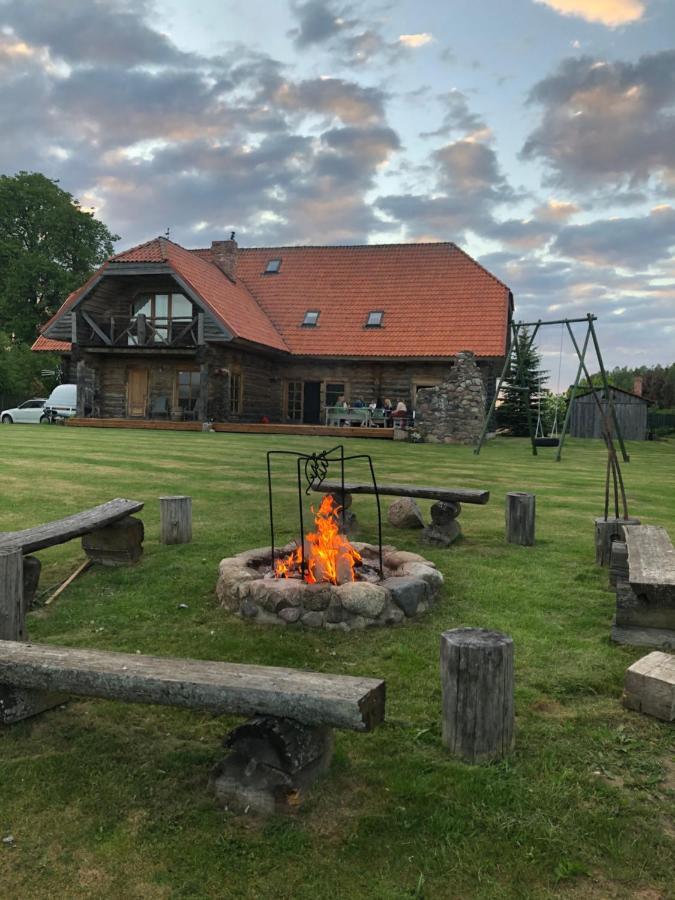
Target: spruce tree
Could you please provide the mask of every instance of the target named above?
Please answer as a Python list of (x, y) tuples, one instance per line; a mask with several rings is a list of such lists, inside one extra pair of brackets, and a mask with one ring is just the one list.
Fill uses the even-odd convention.
[[(511, 436), (529, 436), (527, 413), (528, 392), (519, 389), (525, 386), (529, 388), (529, 399), (533, 430), (537, 420), (538, 397), (549, 375), (540, 368), (541, 358), (534, 345), (528, 347), (530, 336), (526, 328), (521, 328), (519, 332), (518, 343), (518, 356), (513, 350), (501, 393), (502, 402), (496, 407), (496, 423), (498, 428), (507, 429)], [(521, 367), (518, 375), (519, 358)]]

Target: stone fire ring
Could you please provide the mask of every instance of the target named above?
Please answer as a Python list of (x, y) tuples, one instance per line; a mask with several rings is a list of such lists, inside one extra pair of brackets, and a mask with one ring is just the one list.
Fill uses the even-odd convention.
[[(307, 584), (297, 578), (275, 578), (271, 576), (271, 547), (250, 550), (221, 561), (216, 592), (222, 606), (235, 614), (258, 623), (284, 625), (298, 623), (309, 628), (347, 631), (363, 629), (367, 627), (392, 625), (427, 612), (443, 583), (443, 577), (432, 562), (415, 553), (399, 550), (390, 546), (383, 546), (384, 579), (378, 582), (362, 580), (336, 585), (327, 583)], [(378, 567), (378, 546), (366, 543), (350, 542), (369, 566)], [(296, 546), (292, 545), (279, 552), (291, 552)]]

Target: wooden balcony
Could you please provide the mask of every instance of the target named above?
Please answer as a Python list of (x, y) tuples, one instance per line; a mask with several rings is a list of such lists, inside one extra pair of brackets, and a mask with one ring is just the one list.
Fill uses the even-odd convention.
[(83, 310), (78, 310), (73, 316), (73, 331), (72, 342), (84, 347), (104, 347), (122, 349), (140, 348), (145, 349), (185, 349), (196, 348), (204, 345), (204, 314), (200, 312), (191, 317), (181, 318), (150, 318), (142, 314), (134, 316), (110, 316), (106, 318), (96, 317)]

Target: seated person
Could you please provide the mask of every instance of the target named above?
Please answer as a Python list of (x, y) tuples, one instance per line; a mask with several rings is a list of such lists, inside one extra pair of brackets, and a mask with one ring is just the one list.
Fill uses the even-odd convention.
[(392, 418), (401, 419), (401, 420), (407, 418), (408, 414), (407, 407), (404, 401), (399, 400), (394, 411), (391, 414)]
[(364, 408), (365, 405), (362, 399), (358, 398), (353, 402), (352, 407), (355, 408)]

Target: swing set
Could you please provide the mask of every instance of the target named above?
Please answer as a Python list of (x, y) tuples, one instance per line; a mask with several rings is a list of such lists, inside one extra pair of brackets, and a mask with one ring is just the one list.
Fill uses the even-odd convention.
[[(628, 463), (629, 457), (626, 451), (594, 326), (597, 317), (589, 313), (584, 318), (543, 321), (510, 323), (510, 344), (496, 390), (485, 419), (474, 453), (478, 455), (486, 439), (502, 386), (510, 367), (515, 366), (515, 377), (511, 388), (525, 393), (528, 428), (533, 455), (537, 455), (537, 447), (557, 447), (556, 461), (561, 461), (565, 437), (568, 431), (571, 413), (582, 372), (590, 385), (602, 419), (610, 421), (619, 443), (623, 460)], [(540, 329), (548, 326), (560, 326), (560, 343), (555, 405), (553, 423), (548, 436), (544, 431), (541, 408), (541, 391), (537, 391), (537, 418), (534, 424), (531, 405), (532, 393), (525, 379), (525, 366), (526, 358)], [(566, 328), (579, 361), (577, 372), (562, 427), (558, 427), (558, 412), (563, 341)], [(585, 362), (589, 344), (592, 340), (608, 406), (606, 415), (597, 391), (593, 388), (591, 378)], [(571, 325), (578, 323), (585, 323), (587, 328), (581, 349)], [(521, 337), (524, 333), (526, 337), (525, 345), (521, 347)], [(532, 328), (530, 335), (523, 330)], [(611, 429), (607, 435), (611, 443)]]

